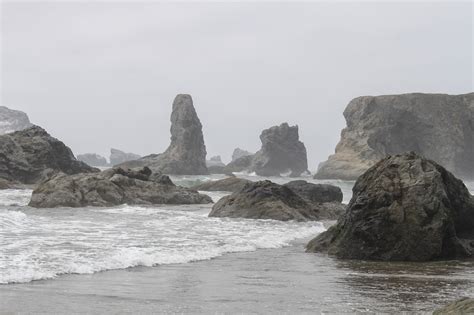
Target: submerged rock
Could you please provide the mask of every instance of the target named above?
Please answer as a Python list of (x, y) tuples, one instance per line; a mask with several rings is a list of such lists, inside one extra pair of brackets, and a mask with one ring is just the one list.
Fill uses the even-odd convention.
[(250, 156), (255, 154), (248, 151), (239, 148), (235, 148), (232, 155), (232, 161), (234, 161), (240, 158), (246, 156)]
[(233, 192), (241, 190), (246, 184), (251, 183), (251, 181), (245, 179), (239, 178), (234, 176), (219, 180), (205, 182), (192, 187), (193, 189), (201, 191), (228, 191)]
[(94, 153), (85, 153), (87, 154), (82, 154), (77, 156), (78, 160), (83, 162), (90, 166), (97, 167), (103, 167), (108, 166), (108, 162), (107, 162), (106, 158)]
[(212, 198), (201, 194), (194, 190), (176, 186), (171, 181), (168, 176), (154, 173), (148, 168), (133, 170), (117, 167), (100, 173), (71, 175), (58, 175), (39, 185), (33, 192), (29, 206), (40, 208), (69, 207), (80, 207), (93, 206), (97, 207), (114, 206), (124, 204), (137, 205), (160, 204), (199, 204), (212, 203)]
[(296, 177), (307, 171), (308, 167), (307, 162), (307, 155), (305, 146), (299, 139), (298, 130), (298, 126), (289, 126), (286, 122), (278, 126), (272, 127), (263, 131), (260, 137), (262, 143), (262, 147), (253, 157), (251, 168), (257, 175), (266, 176), (279, 176), (284, 173), (291, 172), (290, 176)]
[(1, 178), (14, 184), (18, 183), (25, 184), (35, 184), (57, 173), (73, 174), (98, 172), (99, 170), (91, 167), (75, 158), (71, 150), (63, 143), (57, 139), (52, 137), (43, 129), (37, 125), (23, 130), (0, 136), (0, 178)]
[(4, 106), (0, 106), (0, 135), (2, 135), (22, 130), (29, 128), (33, 126), (30, 121), (26, 113), (19, 111), (10, 109)]
[(129, 161), (133, 161), (138, 159), (142, 157), (141, 156), (137, 154), (131, 153), (127, 153), (117, 149), (112, 148), (110, 151), (110, 165), (115, 166)]
[(408, 151), (414, 151), (439, 163), (458, 176), (464, 178), (474, 178), (474, 97), (474, 93), (462, 95), (428, 94), (415, 93), (411, 94), (359, 97), (351, 101), (343, 113), (348, 126), (342, 130), (341, 139), (336, 148), (335, 154), (330, 156), (326, 162), (321, 163), (315, 177), (321, 179), (355, 179), (382, 158), (388, 155), (398, 154)]
[(465, 297), (458, 300), (439, 309), (434, 312), (433, 315), (445, 315), (452, 314), (450, 315), (459, 314), (474, 314), (474, 299)]
[(138, 160), (122, 164), (125, 167), (130, 167), (147, 166), (164, 174), (187, 175), (201, 175), (208, 174), (208, 170), (206, 166), (206, 149), (203, 136), (201, 123), (196, 113), (191, 96), (187, 94), (178, 94), (173, 103), (173, 108), (171, 116), (171, 143), (167, 150), (161, 154), (155, 154), (144, 157)]
[(362, 175), (357, 181), (353, 189), (353, 196), (344, 215), (339, 218), (338, 222), (327, 231), (319, 235), (308, 244), (307, 252), (326, 252), (339, 258), (392, 261), (425, 261), (441, 259), (454, 259), (472, 257), (474, 253), (474, 201), (463, 182), (435, 162), (421, 157), (412, 152), (384, 158)]
[(266, 181), (254, 182), (248, 183), (240, 190), (222, 198), (214, 205), (209, 216), (214, 217), (248, 218), (251, 219), (271, 219), (285, 221), (291, 220), (302, 221), (329, 219), (336, 219), (332, 216), (340, 214), (340, 207), (334, 203), (309, 203), (288, 187), (276, 184), (267, 180)]

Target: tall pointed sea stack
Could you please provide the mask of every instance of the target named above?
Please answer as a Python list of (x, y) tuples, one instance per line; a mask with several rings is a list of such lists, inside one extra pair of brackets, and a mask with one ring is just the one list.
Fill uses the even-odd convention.
[(187, 175), (197, 175), (208, 174), (208, 170), (206, 166), (206, 149), (203, 136), (201, 123), (194, 108), (191, 96), (187, 94), (178, 94), (173, 103), (173, 107), (171, 117), (171, 143), (165, 152), (161, 154), (147, 156), (135, 161), (132, 161), (122, 164), (122, 166), (134, 167), (141, 166), (147, 166), (164, 174)]

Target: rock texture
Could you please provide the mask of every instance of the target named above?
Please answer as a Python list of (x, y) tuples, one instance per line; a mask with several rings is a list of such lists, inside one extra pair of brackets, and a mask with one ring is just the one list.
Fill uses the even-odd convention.
[(26, 113), (19, 111), (10, 109), (4, 106), (0, 106), (0, 135), (11, 133), (17, 131), (23, 130), (32, 126)]
[(164, 174), (187, 175), (199, 175), (208, 174), (208, 170), (206, 166), (206, 149), (203, 136), (201, 123), (196, 113), (191, 96), (186, 94), (178, 94), (173, 103), (173, 107), (171, 117), (171, 144), (164, 153), (151, 155), (129, 163), (124, 163), (123, 166), (130, 167), (147, 166)]
[(268, 181), (252, 182), (247, 184), (240, 190), (222, 198), (215, 204), (209, 216), (214, 217), (248, 218), (251, 219), (271, 219), (285, 221), (291, 220), (302, 221), (329, 219), (335, 219), (333, 216), (340, 213), (342, 204), (338, 205), (334, 203), (322, 203), (320, 204), (310, 203), (286, 186), (279, 185), (267, 180)]
[(133, 170), (118, 167), (94, 174), (58, 175), (39, 185), (34, 191), (29, 205), (33, 207), (42, 208), (67, 207), (81, 207), (92, 206), (99, 207), (126, 204), (138, 204), (142, 205), (155, 204), (199, 204), (212, 203), (211, 198), (196, 191), (174, 185), (167, 176), (155, 173), (148, 168)]
[(291, 181), (283, 185), (292, 190), (303, 198), (310, 202), (322, 203), (331, 202), (336, 202), (341, 203), (343, 199), (343, 195), (342, 191), (339, 187), (327, 184), (317, 184), (309, 183), (303, 180), (298, 180), (294, 181)]
[(384, 158), (362, 175), (357, 181), (353, 189), (353, 196), (345, 213), (334, 226), (311, 241), (306, 248), (311, 252), (326, 252), (339, 258), (392, 261), (427, 261), (441, 259), (452, 259), (472, 257), (474, 253), (474, 201), (464, 183), (434, 161), (425, 159), (412, 152)]
[(127, 153), (117, 149), (112, 148), (110, 151), (110, 165), (115, 166), (129, 161), (133, 161), (138, 159), (142, 157), (141, 156), (137, 154), (131, 153)]
[(286, 122), (278, 126), (272, 127), (263, 131), (260, 137), (262, 143), (262, 147), (254, 156), (252, 161), (251, 170), (262, 176), (279, 176), (284, 173), (291, 172), (289, 176), (299, 176), (308, 169), (306, 148), (303, 143), (299, 141), (298, 126), (289, 126)]
[(232, 155), (232, 161), (234, 161), (240, 158), (246, 156), (250, 156), (255, 154), (248, 151), (239, 148), (235, 148)]
[(85, 153), (87, 154), (82, 154), (77, 156), (77, 159), (93, 167), (104, 167), (109, 165), (106, 159), (106, 158), (94, 153)]
[(348, 126), (342, 131), (341, 139), (336, 148), (335, 154), (330, 156), (326, 162), (321, 163), (315, 177), (321, 179), (355, 179), (382, 158), (388, 155), (414, 151), (436, 161), (458, 176), (464, 178), (474, 178), (474, 100), (474, 93), (462, 95), (427, 94), (414, 93), (412, 94), (358, 97), (350, 102), (343, 114)]
[(474, 299), (465, 297), (458, 300), (437, 310), (432, 314), (434, 315), (445, 315), (466, 314), (474, 314)]
[(240, 178), (233, 176), (235, 177), (230, 177), (219, 180), (205, 182), (198, 185), (192, 187), (193, 189), (201, 191), (224, 191), (235, 192), (240, 190), (247, 184), (252, 182), (245, 179)]
[(70, 149), (63, 143), (57, 139), (52, 137), (43, 129), (37, 126), (34, 126), (27, 129), (0, 136), (0, 178), (13, 183), (32, 184), (36, 184), (54, 174), (59, 173), (72, 174), (98, 172), (99, 170), (91, 167), (84, 163), (77, 160)]

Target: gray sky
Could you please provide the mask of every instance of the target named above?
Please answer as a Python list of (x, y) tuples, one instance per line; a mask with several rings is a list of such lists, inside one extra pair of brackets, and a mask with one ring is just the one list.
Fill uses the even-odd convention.
[(466, 93), (473, 90), (472, 3), (356, 3), (341, 2), (285, 3), (186, 3), (122, 2), (16, 3), (3, 1), (1, 8), (2, 61), (1, 68), (1, 104), (27, 112), (33, 122), (45, 128), (72, 148), (75, 153), (95, 152), (108, 156), (108, 150), (113, 147), (141, 154), (164, 152), (169, 143), (171, 102), (177, 93), (190, 93), (203, 126), (208, 156), (220, 154), (226, 162), (236, 146), (255, 152), (260, 146), (259, 134), (261, 130), (285, 121), (300, 126), (300, 138), (308, 148), (308, 162), (312, 170), (333, 151), (345, 122), (342, 113), (349, 101), (356, 96), (413, 92)]

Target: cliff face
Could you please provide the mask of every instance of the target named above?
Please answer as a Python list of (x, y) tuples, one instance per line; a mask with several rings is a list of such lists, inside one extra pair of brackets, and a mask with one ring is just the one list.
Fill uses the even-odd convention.
[(382, 158), (389, 155), (410, 151), (414, 151), (437, 162), (458, 176), (464, 178), (474, 178), (474, 93), (461, 95), (427, 94), (414, 93), (410, 94), (379, 96), (367, 96), (359, 97), (351, 101), (343, 113), (348, 126), (341, 132), (341, 139), (336, 148), (335, 154), (330, 156), (326, 162), (321, 163), (315, 178), (323, 179), (333, 178), (338, 179), (355, 179)]
[(23, 112), (15, 110), (10, 109), (4, 106), (0, 106), (0, 135), (10, 133), (28, 128), (32, 126), (27, 115)]

